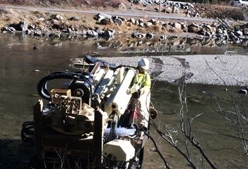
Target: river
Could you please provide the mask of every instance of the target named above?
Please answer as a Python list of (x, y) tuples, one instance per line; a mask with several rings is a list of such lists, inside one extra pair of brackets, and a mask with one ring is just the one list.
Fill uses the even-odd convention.
[[(185, 119), (196, 117), (192, 122), (190, 130), (195, 139), (199, 142), (204, 151), (207, 155), (218, 168), (248, 168), (248, 157), (245, 153), (244, 146), (241, 144), (247, 142), (247, 124), (238, 116), (234, 113), (239, 113), (246, 117), (247, 101), (247, 96), (239, 93), (240, 86), (220, 86), (199, 84), (175, 85), (165, 82), (153, 81), (152, 96), (152, 102), (155, 108), (159, 111), (159, 115), (154, 121), (159, 130), (165, 133), (169, 131), (175, 140), (176, 138), (177, 145), (185, 154), (188, 151), (193, 162), (200, 168), (210, 168), (197, 149), (187, 142), (180, 130), (180, 124), (176, 115), (183, 109)], [(28, 152), (21, 146), (21, 138), (20, 136), (22, 123), (26, 121), (32, 121), (32, 107), (40, 97), (37, 93), (36, 85), (41, 78), (54, 71), (75, 70), (70, 64), (70, 59), (80, 57), (87, 53), (97, 56), (104, 56), (109, 57), (131, 55), (146, 55), (159, 54), (159, 52), (155, 53), (120, 52), (114, 48), (99, 48), (99, 44), (95, 40), (81, 41), (63, 41), (56, 39), (48, 39), (28, 37), (24, 35), (4, 35), (0, 34), (0, 49), (1, 47), (0, 62), (0, 125), (1, 129), (0, 136), (1, 140), (0, 145), (0, 168), (13, 168), (13, 164), (16, 164), (16, 156), (22, 164), (23, 157), (20, 154)], [(151, 136), (154, 140), (164, 158), (173, 169), (190, 168), (187, 161), (170, 145), (157, 133), (155, 129), (151, 125)], [(163, 160), (154, 149), (154, 145), (151, 138), (146, 145), (143, 169), (153, 169), (164, 168)], [(199, 47), (194, 51), (175, 52), (179, 55), (187, 53), (207, 53), (206, 47), (202, 47), (200, 51)], [(186, 104), (181, 104), (179, 100), (179, 90), (183, 90), (183, 98), (187, 100)], [(230, 48), (221, 46), (214, 51), (217, 53), (221, 53)], [(234, 48), (241, 52), (247, 52), (242, 48)], [(167, 53), (163, 51), (165, 56), (174, 52)], [(220, 113), (225, 112), (226, 118)], [(188, 144), (188, 150), (184, 147)], [(239, 123), (233, 123), (238, 121), (239, 119)]]

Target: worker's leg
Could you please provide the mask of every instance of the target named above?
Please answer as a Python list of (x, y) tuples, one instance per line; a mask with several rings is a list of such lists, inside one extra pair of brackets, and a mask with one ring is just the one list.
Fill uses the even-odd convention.
[(151, 94), (150, 96), (150, 91), (148, 91), (146, 92), (140, 96), (139, 100), (140, 102), (141, 107), (140, 108), (140, 112), (138, 118), (139, 123), (145, 127), (148, 128), (149, 112), (150, 100)]

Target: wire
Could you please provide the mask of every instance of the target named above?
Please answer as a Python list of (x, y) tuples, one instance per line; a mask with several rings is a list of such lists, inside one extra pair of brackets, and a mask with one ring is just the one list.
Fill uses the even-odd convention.
[(171, 169), (170, 168), (167, 162), (160, 151), (159, 150), (157, 145), (155, 141), (148, 132), (149, 131), (147, 131), (142, 128), (141, 128), (146, 136), (150, 139), (151, 139), (155, 147), (156, 151), (156, 153), (157, 151), (159, 155), (163, 161), (167, 169)]

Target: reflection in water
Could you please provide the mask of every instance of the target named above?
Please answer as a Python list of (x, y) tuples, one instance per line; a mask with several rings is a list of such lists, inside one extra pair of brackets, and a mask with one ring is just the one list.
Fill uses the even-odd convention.
[[(110, 43), (111, 41), (104, 43), (109, 43), (106, 49), (103, 43), (92, 40), (84, 41), (60, 41), (55, 39), (51, 40), (22, 37), (20, 41), (19, 36), (11, 35), (0, 35), (1, 50), (0, 63), (0, 95), (1, 99), (0, 104), (0, 113), (1, 117), (0, 122), (2, 130), (0, 134), (0, 139), (20, 139), (20, 132), (21, 126), (24, 121), (32, 120), (32, 107), (40, 97), (37, 94), (36, 86), (38, 81), (47, 74), (55, 71), (70, 70), (75, 70), (69, 66), (69, 60), (86, 53), (97, 53), (105, 56), (149, 54), (176, 54), (191, 53), (200, 53), (207, 49), (203, 47), (191, 47), (186, 40), (185, 47), (165, 44), (159, 47), (154, 44), (143, 43), (148, 47), (144, 51), (137, 49), (139, 46), (122, 47), (121, 49), (126, 49), (127, 53), (121, 53), (117, 45), (121, 46), (121, 42)], [(231, 87), (217, 86), (193, 84), (194, 85), (186, 85), (184, 89), (187, 94), (187, 106), (185, 110), (190, 118), (194, 117), (200, 113), (204, 113), (192, 122), (192, 132), (207, 154), (219, 168), (247, 168), (248, 162), (240, 137), (240, 130), (221, 114), (218, 106), (229, 115), (239, 111), (246, 112), (246, 106), (241, 104), (247, 102), (247, 97), (237, 93), (239, 87)], [(179, 147), (183, 148), (184, 153), (186, 141), (181, 132), (179, 122), (175, 112), (179, 112), (182, 106), (179, 101), (178, 90), (178, 86), (162, 82), (155, 81), (152, 90), (152, 102), (156, 108), (160, 111), (159, 117), (155, 121), (160, 130), (164, 131), (168, 130), (177, 141)], [(182, 156), (174, 149), (152, 128), (151, 136), (155, 138), (160, 150), (172, 168), (190, 168)], [(149, 141), (146, 149), (144, 169), (163, 168), (163, 162), (156, 152), (151, 151), (155, 146)], [(198, 151), (189, 145), (189, 150), (192, 156), (192, 160), (200, 167), (202, 158), (199, 154)], [(216, 53), (234, 49), (229, 46), (213, 48)], [(244, 124), (244, 137), (247, 139), (246, 129)], [(38, 46), (39, 50), (33, 50), (33, 46)], [(137, 50), (137, 53), (132, 53), (130, 49)], [(240, 104), (237, 106), (234, 101)], [(158, 48), (159, 52), (154, 49)], [(101, 49), (98, 48), (101, 44)], [(203, 163), (208, 168), (207, 164)]]
[[(248, 101), (246, 96), (238, 94), (239, 87), (230, 87), (193, 84), (185, 86), (184, 90), (186, 94), (184, 98), (187, 102), (186, 106), (179, 103), (179, 97), (178, 86), (167, 84), (163, 82), (156, 82), (152, 93), (153, 103), (160, 112), (159, 118), (155, 120), (161, 131), (166, 132), (168, 130), (179, 147), (186, 153), (186, 145), (194, 163), (200, 166), (201, 156), (198, 149), (193, 148), (182, 132), (180, 122), (178, 116), (183, 109), (185, 121), (195, 118), (192, 122), (191, 128), (187, 128), (192, 131), (192, 135), (201, 146), (207, 155), (215, 164), (219, 168), (246, 168), (247, 162), (246, 147), (248, 134), (247, 133), (247, 120), (241, 118), (243, 115), (247, 117), (247, 108), (244, 104)], [(163, 145), (160, 150), (172, 166), (176, 168), (187, 168), (187, 163), (178, 152), (167, 143), (163, 138), (158, 136), (157, 132), (153, 131), (151, 135), (156, 138), (159, 145)], [(153, 157), (153, 161), (156, 163), (161, 164), (162, 160), (157, 155), (157, 158)], [(152, 143), (148, 144), (150, 149), (154, 147)], [(147, 152), (151, 155), (156, 153)], [(204, 162), (205, 166), (210, 167)]]
[[(45, 44), (43, 43), (47, 43), (53, 46), (59, 46), (64, 45), (70, 43), (80, 43), (84, 47), (85, 47), (84, 51), (91, 53), (104, 54), (104, 56), (108, 56), (109, 50), (113, 51), (117, 55), (142, 55), (146, 52), (146, 55), (165, 55), (188, 54), (225, 54), (226, 51), (230, 51), (230, 53), (243, 54), (247, 54), (247, 41), (244, 40), (242, 43), (238, 44), (231, 43), (226, 41), (215, 39), (204, 38), (196, 36), (187, 37), (169, 36), (164, 39), (159, 38), (161, 37), (156, 37), (153, 39), (142, 39), (127, 37), (118, 37), (110, 39), (99, 38), (97, 39), (95, 38), (73, 37), (66, 35), (59, 38), (55, 38), (45, 39), (38, 37), (37, 40), (39, 43), (33, 45), (39, 48)], [(19, 42), (24, 43), (26, 38), (33, 38), (19, 33), (11, 35), (5, 35), (7, 36), (11, 36), (14, 38), (19, 39)], [(15, 44), (10, 44), (11, 46)]]
[(144, 39), (117, 38), (108, 40), (108, 41), (104, 40), (100, 40), (96, 42), (97, 49), (102, 51), (111, 49), (112, 50), (117, 50), (119, 54), (118, 55), (124, 54), (133, 55), (144, 55), (144, 53), (151, 55), (163, 55), (186, 54), (223, 54), (227, 51), (232, 51), (235, 53), (239, 53), (241, 54), (246, 53), (245, 46), (244, 48), (229, 44), (218, 44), (217, 40), (210, 39), (188, 38), (170, 37), (165, 40), (161, 41), (157, 39), (150, 40)]

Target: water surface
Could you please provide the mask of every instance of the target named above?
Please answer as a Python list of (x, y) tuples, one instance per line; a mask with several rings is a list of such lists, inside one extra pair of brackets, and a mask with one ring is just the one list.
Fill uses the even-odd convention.
[[(22, 123), (26, 121), (32, 121), (32, 107), (40, 97), (37, 93), (36, 85), (41, 78), (54, 71), (76, 70), (70, 66), (70, 58), (80, 57), (87, 53), (99, 56), (104, 56), (109, 57), (131, 55), (151, 55), (160, 54), (160, 52), (156, 53), (126, 52), (121, 52), (114, 48), (99, 48), (99, 44), (96, 40), (74, 41), (62, 41), (55, 39), (32, 38), (32, 37), (13, 35), (0, 35), (0, 96), (0, 126), (2, 130), (0, 134), (2, 148), (8, 143), (7, 148), (13, 151), (6, 155), (13, 157), (17, 153), (11, 149), (11, 141), (20, 143), (20, 132)], [(185, 139), (180, 131), (180, 124), (175, 113), (179, 113), (183, 105), (184, 107), (184, 116), (190, 119), (202, 113), (203, 114), (193, 120), (191, 131), (194, 136), (211, 160), (216, 164), (218, 168), (248, 168), (248, 160), (243, 147), (239, 135), (242, 128), (246, 139), (247, 139), (247, 133), (245, 124), (240, 128), (229, 121), (224, 116), (220, 114), (219, 109), (222, 109), (236, 121), (237, 117), (234, 113), (239, 112), (246, 112), (247, 96), (238, 93), (240, 87), (214, 86), (210, 85), (194, 84), (182, 86), (182, 84), (176, 85), (169, 84), (165, 82), (153, 81), (152, 96), (152, 103), (159, 112), (159, 115), (155, 122), (159, 129), (163, 132), (169, 131), (177, 141), (179, 147), (185, 152)], [(157, 145), (163, 156), (170, 166), (174, 168), (190, 168), (186, 160), (156, 132), (151, 125), (151, 137), (155, 139)], [(153, 151), (154, 147), (153, 141), (149, 140), (147, 144), (143, 169), (152, 169), (163, 168), (164, 164), (157, 152)], [(194, 163), (200, 168), (210, 168), (202, 158), (198, 150), (189, 145), (190, 154)], [(2, 161), (10, 158), (3, 155), (5, 149), (1, 149), (0, 166), (6, 168), (10, 164)], [(179, 89), (184, 91), (186, 95), (182, 98), (187, 99), (187, 105), (179, 103)], [(210, 51), (210, 54), (221, 52), (231, 48), (223, 46)], [(198, 47), (196, 51), (193, 50), (187, 53), (203, 53), (207, 51), (205, 47)], [(246, 51), (242, 48), (234, 48), (242, 53)], [(176, 53), (171, 51), (163, 54), (164, 56)], [(177, 54), (184, 54), (188, 52), (177, 52)], [(3, 141), (8, 140), (9, 142)]]

